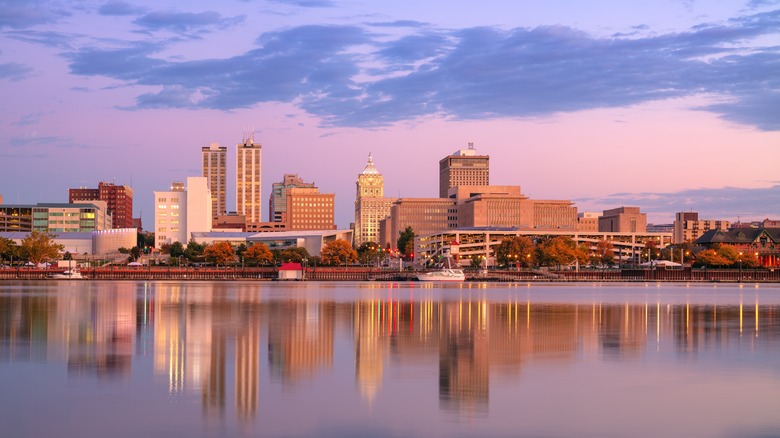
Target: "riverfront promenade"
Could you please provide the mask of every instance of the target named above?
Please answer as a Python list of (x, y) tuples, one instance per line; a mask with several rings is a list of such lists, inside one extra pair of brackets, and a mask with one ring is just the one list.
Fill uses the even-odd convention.
[[(505, 282), (525, 281), (534, 282), (560, 282), (593, 281), (616, 282), (647, 281), (686, 282), (780, 282), (780, 270), (754, 269), (658, 269), (586, 270), (575, 271), (521, 270), (492, 270), (482, 274), (478, 270), (466, 271), (466, 281)], [(144, 267), (130, 268), (123, 266), (94, 268), (83, 268), (79, 271), (85, 279), (118, 280), (276, 280), (278, 276), (278, 267), (247, 268), (235, 267), (220, 268), (166, 267)], [(360, 267), (309, 267), (303, 274), (305, 280), (318, 281), (404, 281), (415, 280), (417, 272)], [(37, 280), (48, 279), (53, 274), (64, 271), (61, 269), (0, 268), (0, 279), (22, 279)], [(77, 280), (57, 280), (61, 281), (79, 281)]]

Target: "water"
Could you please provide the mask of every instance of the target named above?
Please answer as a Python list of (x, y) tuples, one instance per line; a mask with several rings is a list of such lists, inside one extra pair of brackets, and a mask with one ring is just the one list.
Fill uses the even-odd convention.
[(418, 283), (114, 282), (89, 281), (9, 282), (0, 282), (0, 437), (170, 437), (252, 436), (291, 437), (521, 436), (538, 437), (780, 437), (780, 285), (593, 284), (472, 284), (437, 286)]

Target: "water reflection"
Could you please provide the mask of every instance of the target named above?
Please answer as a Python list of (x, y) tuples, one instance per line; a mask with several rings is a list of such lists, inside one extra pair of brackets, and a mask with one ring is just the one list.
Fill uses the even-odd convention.
[(780, 361), (780, 305), (774, 302), (762, 304), (759, 293), (730, 303), (661, 301), (635, 302), (548, 302), (511, 292), (489, 300), (486, 294), (453, 296), (450, 291), (362, 290), (347, 298), (305, 289), (291, 289), (251, 284), (92, 282), (88, 283), (6, 287), (0, 295), (0, 358), (4, 363), (41, 362), (64, 364), (70, 374), (127, 379), (131, 374), (134, 361), (150, 355), (155, 381), (164, 383), (170, 396), (198, 395), (204, 417), (222, 418), (229, 410), (239, 422), (252, 423), (261, 411), (261, 385), (278, 385), (284, 393), (339, 373), (335, 366), (354, 366), (354, 391), (365, 406), (375, 405), (387, 386), (409, 379), (434, 379), (437, 383), (439, 409), (467, 417), (485, 417), (491, 407), (491, 391), (510, 381), (521, 381), (526, 368), (604, 362), (709, 362), (720, 368), (745, 367), (775, 372)]

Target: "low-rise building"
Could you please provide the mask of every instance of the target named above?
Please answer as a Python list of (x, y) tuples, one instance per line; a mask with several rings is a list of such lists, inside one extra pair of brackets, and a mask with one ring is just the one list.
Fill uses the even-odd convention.
[(32, 231), (56, 233), (74, 233), (108, 229), (112, 228), (112, 220), (111, 215), (107, 213), (106, 203), (102, 201), (90, 201), (82, 203), (40, 203), (33, 205), (21, 205), (5, 204), (0, 206), (0, 231), (11, 232), (28, 232)]
[(695, 240), (696, 244), (710, 247), (716, 244), (732, 246), (738, 251), (743, 258), (754, 258), (760, 266), (773, 268), (780, 267), (780, 228), (735, 228), (727, 230), (718, 228), (709, 230)]
[(687, 242), (693, 242), (710, 230), (720, 229), (725, 230), (731, 227), (730, 221), (724, 220), (699, 219), (698, 212), (688, 211), (690, 212), (678, 212), (675, 216), (673, 236), (673, 242), (676, 244)]
[(639, 207), (620, 207), (604, 211), (602, 215), (598, 220), (598, 232), (638, 233), (646, 233), (647, 218), (645, 213), (641, 213)]

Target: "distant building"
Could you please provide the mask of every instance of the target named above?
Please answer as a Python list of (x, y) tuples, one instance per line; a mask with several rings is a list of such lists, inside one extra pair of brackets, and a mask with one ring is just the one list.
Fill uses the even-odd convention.
[(179, 242), (186, 245), (194, 232), (207, 232), (211, 230), (212, 222), (211, 196), (208, 187), (207, 179), (203, 177), (188, 177), (186, 188), (182, 182), (173, 182), (170, 191), (162, 192), (154, 192), (155, 206), (155, 247), (159, 248), (164, 244)]
[(220, 143), (211, 143), (206, 147), (202, 147), (202, 176), (207, 178), (208, 187), (211, 194), (212, 204), (212, 216), (215, 220), (218, 216), (226, 213), (226, 185), (227, 147), (218, 145)]
[(744, 258), (754, 258), (760, 266), (773, 268), (780, 267), (780, 228), (735, 228), (727, 230), (719, 228), (714, 228), (704, 233), (693, 242), (707, 247), (717, 244), (731, 246)]
[(489, 185), (489, 156), (485, 155), (477, 155), (473, 143), (469, 143), (468, 149), (458, 151), (440, 160), (439, 165), (439, 197), (444, 198), (448, 197), (448, 189), (459, 186), (485, 186)]
[(730, 221), (722, 220), (700, 220), (698, 212), (688, 211), (690, 212), (679, 212), (675, 214), (674, 228), (673, 233), (673, 242), (677, 244), (694, 241), (710, 230), (719, 229), (727, 230), (731, 225)]
[(598, 218), (603, 214), (598, 212), (583, 212), (578, 214), (577, 225), (577, 230), (584, 232), (598, 232)]
[(371, 154), (369, 154), (368, 161), (364, 169), (358, 176), (356, 184), (355, 218), (354, 231), (354, 245), (358, 246), (367, 242), (379, 242), (379, 222), (389, 215), (391, 206), (395, 198), (384, 198), (384, 183), (382, 174), (378, 171), (374, 165)]
[(245, 216), (248, 222), (260, 222), (262, 219), (262, 172), (261, 168), (262, 162), (262, 145), (254, 142), (253, 136), (244, 139), (242, 143), (237, 144), (236, 165), (236, 203), (237, 213)]
[(69, 203), (97, 201), (104, 201), (107, 205), (107, 212), (111, 215), (112, 219), (113, 228), (133, 228), (133, 190), (131, 187), (105, 182), (99, 182), (97, 189), (83, 188), (69, 189)]
[(598, 220), (598, 232), (633, 233), (646, 233), (647, 221), (646, 214), (640, 212), (640, 207), (620, 207), (615, 209), (605, 210)]
[(0, 205), (0, 232), (29, 232), (33, 231), (55, 233), (80, 233), (111, 229), (112, 225), (111, 217), (107, 212), (106, 201), (91, 201), (89, 202), (63, 203), (40, 203), (33, 205), (18, 205), (8, 204)]
[(316, 188), (316, 184), (304, 182), (297, 174), (284, 174), (282, 181), (273, 183), (272, 188), (272, 192), (269, 198), (269, 222), (287, 222), (287, 193), (289, 189), (296, 188)]
[(294, 187), (286, 190), (286, 221), (287, 229), (291, 231), (298, 230), (335, 230), (336, 226), (334, 222), (335, 214), (334, 204), (335, 200), (335, 194), (331, 193), (320, 193), (316, 187)]
[(380, 225), (380, 237), (377, 242), (382, 247), (396, 248), (398, 239), (407, 226), (411, 227), (416, 235), (433, 233), (446, 229), (456, 228), (458, 224), (457, 206), (455, 200), (444, 198), (399, 198), (392, 203), (388, 217), (384, 219)]

